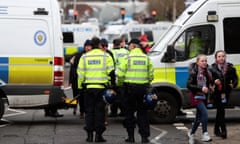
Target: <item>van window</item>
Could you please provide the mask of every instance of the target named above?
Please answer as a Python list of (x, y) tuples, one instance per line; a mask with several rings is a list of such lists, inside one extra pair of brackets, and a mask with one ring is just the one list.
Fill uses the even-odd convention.
[(140, 35), (141, 37), (141, 32), (130, 32), (130, 35), (131, 39), (139, 39)]
[(152, 31), (144, 31), (144, 34), (146, 34), (148, 38), (149, 41), (155, 41), (153, 39), (153, 35)]
[(224, 32), (224, 45), (226, 53), (234, 54), (235, 53), (240, 53), (240, 49), (239, 45), (240, 45), (239, 41), (240, 33), (240, 18), (226, 18), (226, 20), (225, 18), (223, 22)]
[(202, 54), (208, 55), (213, 54), (215, 45), (215, 30), (214, 26), (210, 25), (204, 25), (206, 26), (201, 26), (193, 27), (188, 29), (178, 38), (174, 44), (175, 54), (176, 61), (181, 61), (196, 57), (197, 55)]
[(66, 43), (74, 43), (74, 39), (73, 32), (63, 32), (63, 42)]

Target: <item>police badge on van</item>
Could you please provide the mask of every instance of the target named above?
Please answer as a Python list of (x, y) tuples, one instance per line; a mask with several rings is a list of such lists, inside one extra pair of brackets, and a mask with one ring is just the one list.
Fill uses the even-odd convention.
[(47, 38), (46, 37), (46, 33), (43, 31), (40, 30), (38, 31), (34, 34), (34, 40), (35, 44), (37, 44), (39, 46), (43, 46), (46, 42)]

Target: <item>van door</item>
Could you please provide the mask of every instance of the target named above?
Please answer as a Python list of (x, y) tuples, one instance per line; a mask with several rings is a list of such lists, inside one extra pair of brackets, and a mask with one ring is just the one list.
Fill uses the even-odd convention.
[(1, 18), (0, 29), (1, 33), (0, 34), (1, 43), (0, 44), (0, 77), (5, 83), (12, 84), (16, 84), (33, 85), (37, 84), (44, 85), (53, 85), (53, 56), (52, 44), (50, 41), (50, 35), (47, 22), (43, 20), (23, 19), (15, 19)]

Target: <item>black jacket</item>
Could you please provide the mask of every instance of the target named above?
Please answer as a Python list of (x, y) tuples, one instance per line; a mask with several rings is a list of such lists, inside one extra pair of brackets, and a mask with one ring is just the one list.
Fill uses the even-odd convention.
[[(202, 87), (198, 86), (197, 83), (198, 67), (196, 63), (192, 63), (189, 67), (189, 76), (187, 82), (187, 87), (194, 95), (198, 94), (201, 95), (205, 95), (207, 94), (202, 93)], [(212, 79), (211, 74), (208, 68), (206, 68), (204, 74), (206, 76), (207, 80), (207, 86), (209, 89), (210, 84), (214, 84), (213, 83)]]
[(215, 92), (224, 93), (228, 95), (230, 94), (228, 93), (230, 93), (232, 89), (230, 85), (231, 84), (232, 84), (234, 89), (238, 84), (238, 77), (236, 73), (236, 69), (232, 66), (234, 65), (230, 63), (227, 63), (227, 69), (225, 73), (226, 74), (222, 74), (221, 70), (219, 69), (217, 64), (215, 63), (211, 65), (211, 70), (213, 78), (213, 81), (217, 80), (215, 79), (220, 79), (220, 80), (222, 84), (222, 89), (220, 92), (216, 85), (215, 90)]
[(77, 70), (79, 62), (80, 59), (83, 54), (87, 52), (86, 51), (83, 51), (75, 53), (72, 57), (75, 57), (73, 63), (71, 63), (69, 75), (69, 84), (71, 84), (75, 86), (77, 86), (78, 81), (78, 77)]

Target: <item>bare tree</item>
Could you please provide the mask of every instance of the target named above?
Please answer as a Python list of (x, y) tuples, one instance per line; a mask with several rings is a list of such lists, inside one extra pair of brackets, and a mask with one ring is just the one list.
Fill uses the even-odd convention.
[[(185, 8), (185, 3), (184, 5), (185, 0), (154, 0), (149, 0), (149, 3), (148, 8), (150, 13), (152, 10), (156, 10), (157, 12), (156, 19), (159, 20), (165, 20), (172, 21), (176, 18), (182, 13)], [(176, 16), (177, 17), (173, 18), (174, 14), (174, 8), (176, 11)], [(174, 1), (175, 1), (175, 6), (177, 7), (174, 7)]]

